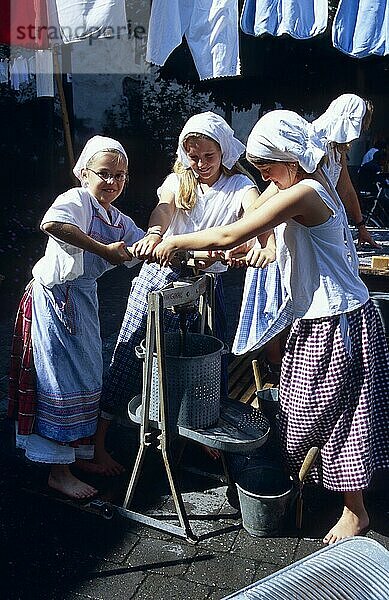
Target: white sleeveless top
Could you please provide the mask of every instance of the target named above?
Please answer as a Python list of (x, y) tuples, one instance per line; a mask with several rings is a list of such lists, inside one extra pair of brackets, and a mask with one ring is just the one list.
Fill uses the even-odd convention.
[[(217, 226), (227, 225), (234, 222), (241, 216), (243, 205), (243, 199), (248, 190), (256, 187), (255, 183), (244, 174), (236, 174), (229, 176), (222, 174), (218, 180), (203, 195), (198, 185), (196, 204), (192, 209), (187, 210), (176, 208), (169, 226), (164, 235), (165, 238), (169, 236), (194, 232)], [(157, 192), (159, 199), (164, 188), (176, 196), (179, 188), (179, 176), (175, 173), (171, 173), (165, 180)], [(218, 262), (205, 271), (220, 272), (225, 271), (227, 267)]]
[(348, 227), (343, 206), (339, 198), (337, 203), (320, 183), (312, 179), (306, 179), (298, 184), (312, 187), (333, 213), (325, 223), (309, 228), (292, 219), (287, 221), (285, 229), (276, 230), (277, 240), (277, 257), (283, 282), (293, 303), (294, 318), (313, 319), (347, 313), (363, 305), (369, 298), (368, 290), (358, 275), (358, 260), (351, 234)]

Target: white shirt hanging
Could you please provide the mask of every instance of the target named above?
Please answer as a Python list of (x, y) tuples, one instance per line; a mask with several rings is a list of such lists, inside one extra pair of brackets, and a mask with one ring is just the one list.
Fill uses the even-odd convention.
[(336, 48), (349, 55), (360, 58), (373, 54), (386, 55), (389, 53), (389, 0), (360, 0), (357, 2), (351, 2), (348, 0), (340, 0), (333, 24), (332, 34), (333, 44)]
[(35, 53), (36, 81), (36, 89), (37, 97), (54, 97), (53, 63), (52, 50), (37, 50)]
[(328, 4), (327, 0), (291, 0), (285, 3), (285, 0), (245, 0), (241, 17), (241, 28), (246, 34), (258, 36), (266, 33), (276, 36), (287, 34), (297, 39), (307, 39), (324, 32), (327, 26), (328, 14)]
[(152, 5), (148, 37), (146, 60), (159, 66), (163, 66), (172, 51), (181, 44), (184, 34), (191, 51), (200, 80), (211, 78), (240, 75), (240, 67), (238, 31), (238, 0), (168, 0), (154, 0)]
[(117, 0), (113, 1), (101, 0), (55, 0), (56, 16), (53, 12), (54, 7), (50, 5), (53, 1), (49, 2), (49, 21), (54, 23), (57, 18), (60, 28), (61, 35), (63, 43), (68, 43), (85, 39), (91, 36), (95, 38), (114, 37), (127, 31), (127, 22), (125, 6), (125, 0)]

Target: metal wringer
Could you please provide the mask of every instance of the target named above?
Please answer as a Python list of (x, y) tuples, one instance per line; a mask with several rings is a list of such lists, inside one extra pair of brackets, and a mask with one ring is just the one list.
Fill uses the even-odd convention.
[[(172, 458), (172, 442), (179, 437), (193, 440), (207, 446), (221, 451), (246, 453), (264, 444), (269, 434), (269, 423), (259, 410), (235, 401), (220, 399), (221, 356), (229, 351), (222, 342), (213, 336), (213, 312), (214, 284), (213, 275), (207, 274), (170, 283), (161, 290), (149, 294), (146, 339), (137, 350), (138, 356), (144, 358), (143, 385), (142, 394), (130, 400), (128, 409), (131, 420), (140, 424), (140, 444), (124, 502), (119, 512), (123, 516), (182, 537), (192, 542), (198, 541), (191, 528), (177, 481)], [(155, 430), (160, 431), (158, 448), (162, 453), (163, 460), (180, 526), (175, 525), (159, 516), (153, 516), (129, 510), (147, 450), (155, 441)], [(171, 309), (180, 315), (180, 331), (176, 333), (164, 332), (164, 309)], [(186, 326), (187, 312), (198, 312), (198, 333), (188, 332)]]

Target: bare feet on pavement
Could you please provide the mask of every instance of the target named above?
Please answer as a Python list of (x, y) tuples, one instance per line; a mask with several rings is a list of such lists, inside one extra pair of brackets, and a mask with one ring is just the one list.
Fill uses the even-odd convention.
[(72, 499), (79, 500), (83, 500), (91, 498), (97, 494), (97, 490), (93, 487), (75, 477), (71, 472), (68, 465), (52, 465), (51, 471), (49, 476), (48, 483), (49, 487), (58, 491)]
[(344, 506), (343, 514), (333, 528), (328, 533), (322, 541), (326, 544), (333, 544), (338, 541), (347, 537), (359, 535), (365, 532), (369, 524), (369, 518), (367, 513), (364, 509), (357, 514), (348, 508)]

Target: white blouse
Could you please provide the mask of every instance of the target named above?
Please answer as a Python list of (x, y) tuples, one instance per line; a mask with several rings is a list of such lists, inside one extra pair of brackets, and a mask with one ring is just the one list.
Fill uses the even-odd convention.
[[(111, 220), (107, 212), (91, 194), (86, 188), (73, 188), (59, 195), (45, 214), (41, 222), (41, 228), (47, 222), (59, 222), (74, 225), (87, 235), (90, 225), (93, 212), (92, 205), (96, 208), (101, 218), (111, 225), (123, 224), (125, 233), (123, 241), (130, 245), (144, 236), (143, 230), (137, 227), (131, 218), (112, 206), (110, 212)], [(47, 244), (44, 256), (37, 262), (32, 271), (33, 278), (43, 285), (50, 288), (57, 284), (75, 279), (84, 273), (84, 250), (63, 241), (50, 235)], [(136, 258), (124, 263), (128, 267), (134, 266), (139, 262)]]

